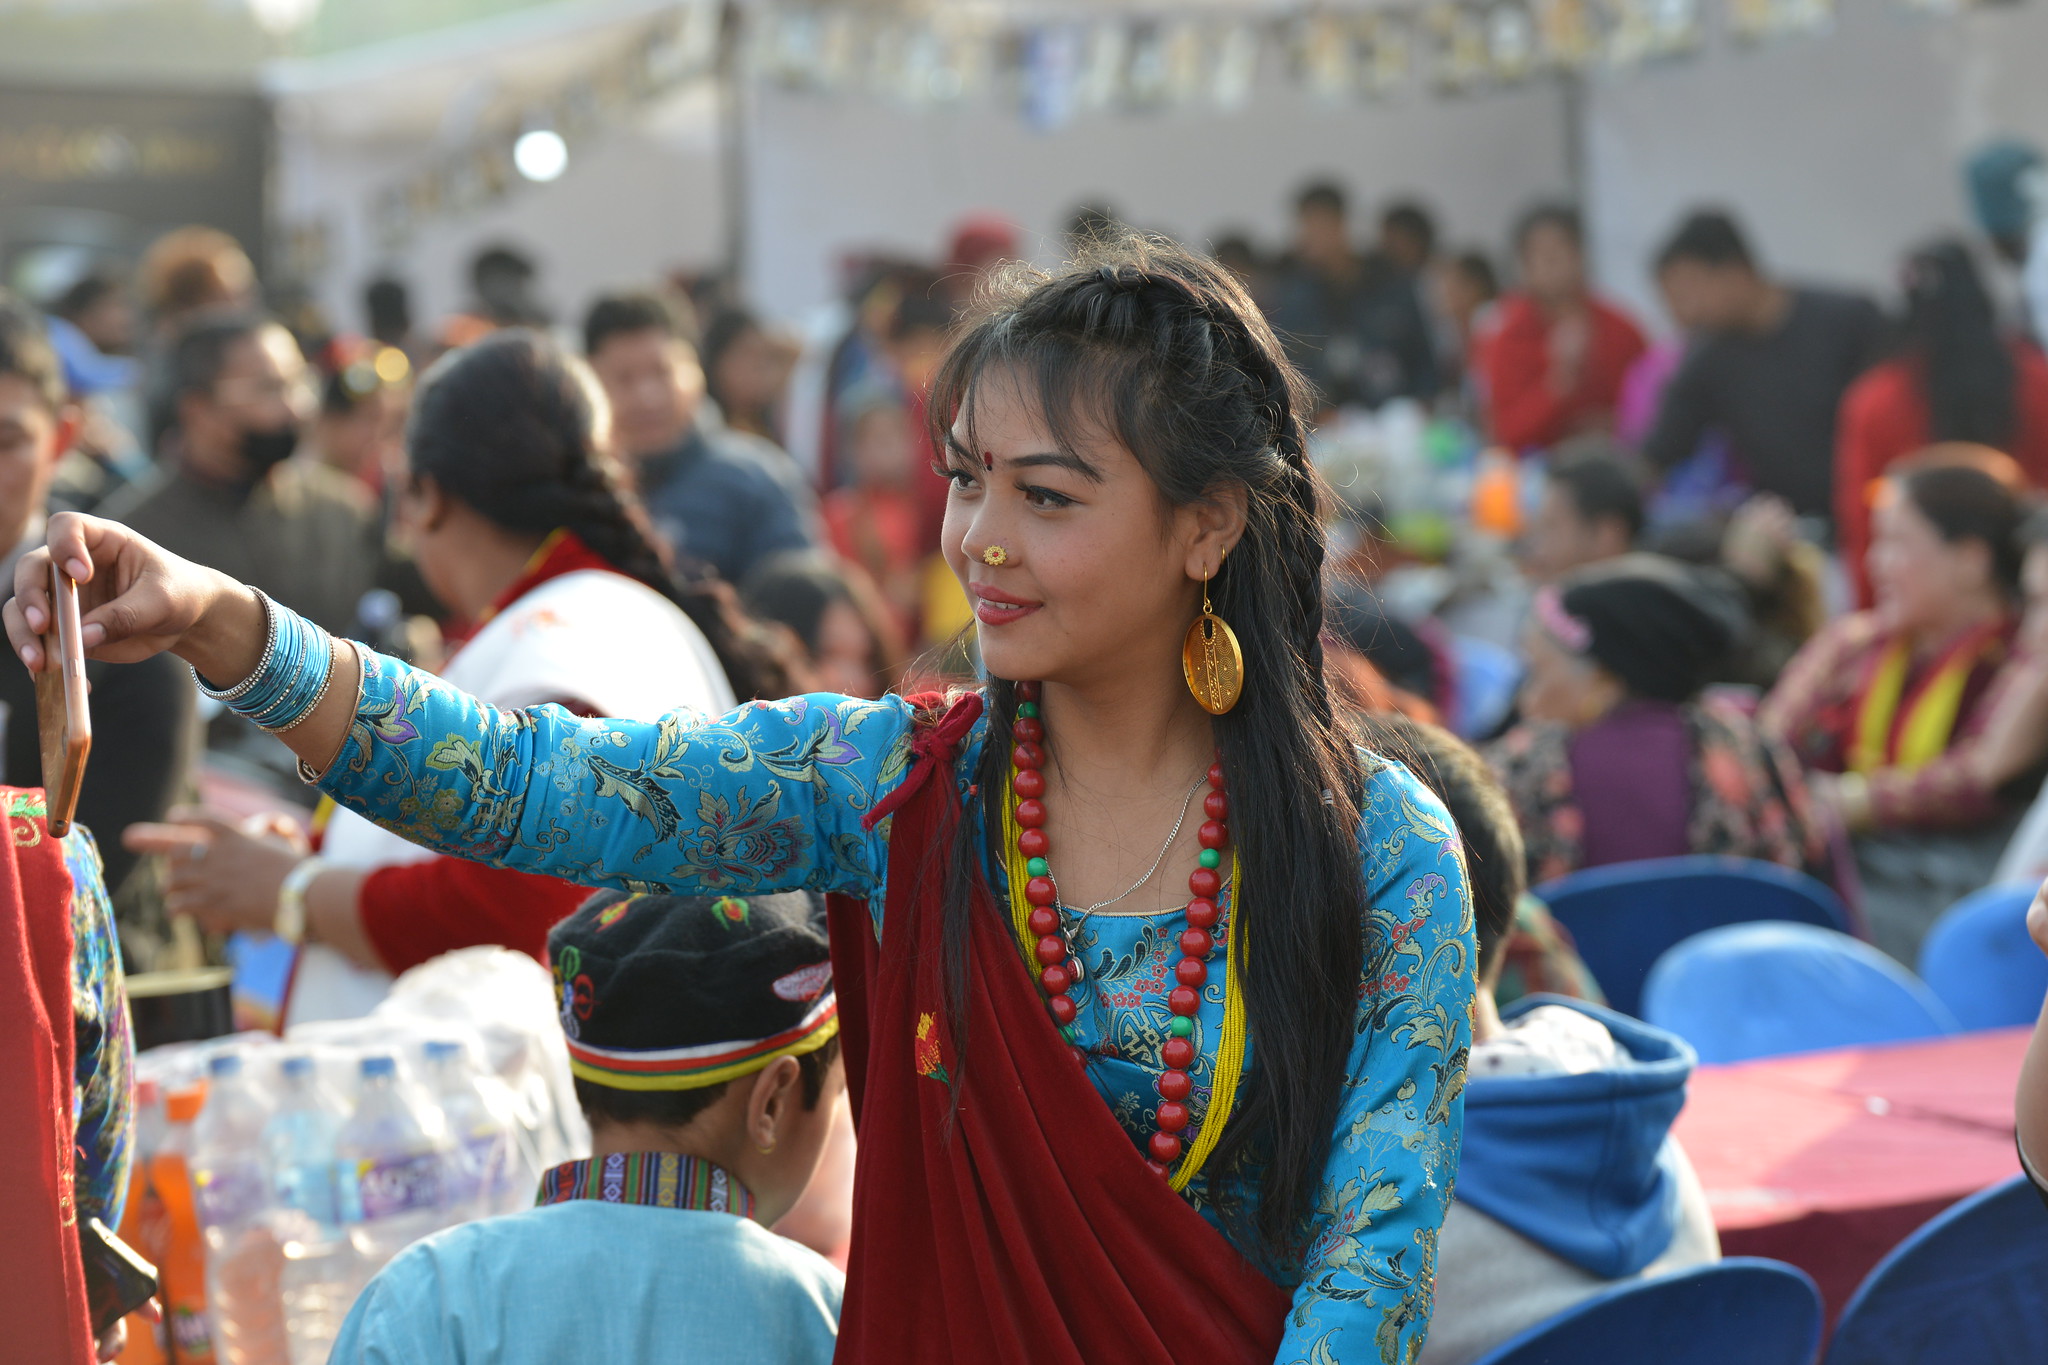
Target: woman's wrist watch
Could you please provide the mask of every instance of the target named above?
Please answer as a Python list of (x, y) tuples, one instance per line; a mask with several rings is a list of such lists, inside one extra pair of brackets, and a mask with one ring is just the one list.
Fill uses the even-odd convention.
[(306, 896), (311, 884), (328, 865), (326, 860), (316, 855), (304, 859), (290, 870), (280, 888), (272, 931), (279, 939), (296, 946), (305, 940), (307, 926)]

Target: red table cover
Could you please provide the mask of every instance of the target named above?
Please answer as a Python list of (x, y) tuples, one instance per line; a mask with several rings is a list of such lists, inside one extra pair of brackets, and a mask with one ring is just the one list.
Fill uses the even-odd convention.
[(2013, 1087), (2030, 1030), (2021, 1028), (1973, 1033), (1938, 1040), (1822, 1052), (1698, 1069), (1675, 1131), (1702, 1179), (1726, 1255), (1766, 1256), (1799, 1265), (1815, 1278), (1826, 1301), (1830, 1326), (1869, 1270), (1903, 1238), (1947, 1205), (2018, 1172), (2013, 1135)]

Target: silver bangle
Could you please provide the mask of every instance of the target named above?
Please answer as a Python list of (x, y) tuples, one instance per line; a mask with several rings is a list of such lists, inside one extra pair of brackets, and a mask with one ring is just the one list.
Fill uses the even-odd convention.
[(278, 620), (270, 599), (259, 589), (254, 589), (263, 607), (267, 629), (265, 646), (256, 666), (241, 683), (226, 689), (218, 689), (212, 686), (194, 669), (196, 685), (202, 694), (218, 702), (231, 703), (248, 694), (263, 676), (273, 658), (279, 636)]

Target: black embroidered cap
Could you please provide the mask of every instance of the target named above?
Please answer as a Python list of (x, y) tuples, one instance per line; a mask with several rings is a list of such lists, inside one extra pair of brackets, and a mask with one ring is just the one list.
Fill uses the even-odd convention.
[(681, 1090), (710, 1086), (759, 1071), (781, 1055), (801, 1055), (823, 1046), (839, 1030), (827, 942), (819, 899), (807, 893), (708, 897), (602, 892), (554, 927), (548, 939), (560, 1015), (575, 1076), (599, 1085), (628, 1090)]

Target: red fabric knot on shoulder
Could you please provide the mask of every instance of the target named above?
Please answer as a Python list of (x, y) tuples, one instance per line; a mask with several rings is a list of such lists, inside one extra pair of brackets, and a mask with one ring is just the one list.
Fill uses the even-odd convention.
[(911, 765), (900, 785), (878, 801), (862, 819), (862, 828), (869, 831), (915, 796), (933, 774), (949, 766), (957, 748), (984, 711), (984, 699), (979, 692), (963, 693), (938, 715), (945, 698), (939, 694), (924, 694), (906, 699), (919, 711), (911, 741)]

